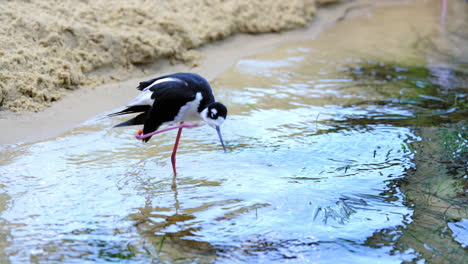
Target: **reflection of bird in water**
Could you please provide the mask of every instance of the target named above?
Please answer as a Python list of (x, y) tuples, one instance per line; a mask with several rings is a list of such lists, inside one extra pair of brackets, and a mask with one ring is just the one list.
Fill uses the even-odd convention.
[[(176, 180), (176, 176), (173, 175), (171, 190), (173, 193), (174, 202), (173, 206), (164, 207), (154, 206), (153, 203), (155, 199), (152, 194), (146, 197), (145, 206), (141, 208), (137, 208), (138, 212), (130, 214), (129, 217), (136, 222), (135, 226), (141, 238), (130, 243), (133, 252), (141, 252), (142, 249), (154, 259), (168, 260), (181, 259), (197, 259), (204, 263), (212, 262), (216, 257), (217, 249), (208, 242), (202, 241), (195, 239), (197, 233), (202, 227), (196, 227), (190, 222), (197, 218), (191, 213), (178, 212), (181, 211)], [(174, 208), (175, 212), (169, 214)]]
[[(146, 143), (153, 135), (175, 129), (179, 128), (171, 158), (174, 174), (176, 174), (175, 158), (181, 133), (183, 127), (190, 128), (200, 125), (196, 124), (183, 123), (186, 121), (193, 121), (202, 120), (212, 127), (216, 129), (224, 151), (226, 150), (221, 134), (220, 127), (226, 118), (227, 114), (227, 109), (223, 104), (216, 102), (211, 88), (208, 82), (202, 77), (193, 73), (177, 73), (169, 75), (163, 76), (140, 83), (137, 89), (142, 90), (141, 94), (128, 104), (126, 109), (109, 115), (110, 116), (115, 116), (136, 113), (141, 113), (133, 118), (117, 125), (114, 127), (137, 125), (143, 124), (143, 131), (140, 130), (136, 137)], [(179, 125), (158, 131), (157, 130), (161, 125), (165, 124), (169, 125), (179, 123)]]

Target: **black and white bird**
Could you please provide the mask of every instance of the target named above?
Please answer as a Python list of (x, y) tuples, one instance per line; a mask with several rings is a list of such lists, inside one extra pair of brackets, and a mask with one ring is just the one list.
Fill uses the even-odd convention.
[[(226, 148), (224, 144), (220, 128), (227, 116), (227, 109), (223, 104), (216, 102), (210, 85), (204, 78), (197, 74), (191, 73), (177, 73), (163, 76), (139, 83), (137, 89), (141, 91), (141, 94), (128, 104), (124, 110), (109, 115), (110, 117), (128, 114), (139, 113), (136, 117), (115, 126), (116, 127), (138, 125), (143, 125), (143, 131), (140, 131), (136, 137), (146, 143), (153, 135), (174, 129), (179, 129), (171, 158), (174, 174), (176, 174), (175, 158), (180, 137), (183, 127), (189, 128), (199, 126), (199, 124), (195, 124), (183, 123), (189, 121), (204, 121), (210, 126), (216, 129), (224, 151), (226, 152)], [(171, 125), (179, 123), (179, 125), (158, 131), (158, 128), (162, 125)]]

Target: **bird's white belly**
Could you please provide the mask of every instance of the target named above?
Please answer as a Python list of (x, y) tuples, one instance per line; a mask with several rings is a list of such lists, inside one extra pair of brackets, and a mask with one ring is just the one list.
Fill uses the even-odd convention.
[(182, 122), (189, 121), (196, 121), (203, 120), (198, 112), (198, 108), (200, 103), (202, 99), (202, 97), (201, 93), (196, 93), (196, 98), (192, 101), (188, 102), (183, 106), (180, 108), (179, 112), (173, 121), (167, 123), (170, 124)]

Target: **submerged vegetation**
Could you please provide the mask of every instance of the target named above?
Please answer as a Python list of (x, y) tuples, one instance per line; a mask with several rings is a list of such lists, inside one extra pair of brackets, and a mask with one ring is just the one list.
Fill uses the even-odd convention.
[(453, 239), (452, 232), (447, 226), (447, 222), (456, 222), (468, 217), (468, 152), (467, 109), (468, 73), (464, 71), (435, 67), (394, 65), (384, 63), (370, 62), (363, 65), (351, 67), (350, 75), (358, 85), (375, 90), (385, 98), (365, 103), (408, 108), (413, 115), (374, 119), (374, 123), (388, 123), (399, 126), (411, 127), (420, 139), (410, 144), (410, 148), (415, 154), (414, 161), (415, 167), (408, 170), (405, 178), (397, 181), (399, 187), (406, 197), (406, 204), (414, 210), (412, 221), (393, 229), (384, 229), (377, 232), (366, 241), (367, 245), (379, 247), (393, 245), (395, 251), (403, 252), (416, 251), (418, 257), (411, 261), (425, 260), (431, 263), (463, 263), (466, 259), (466, 251)]
[[(446, 165), (448, 173), (461, 182), (457, 186), (462, 189), (455, 192), (462, 196), (466, 196), (465, 191), (467, 187), (468, 135), (467, 127), (468, 105), (468, 72), (444, 68), (431, 68), (424, 66), (414, 66), (392, 65), (383, 63), (371, 62), (364, 65), (351, 67), (350, 75), (358, 85), (377, 90), (384, 98), (374, 102), (364, 102), (395, 106), (401, 105), (411, 110), (412, 116), (401, 117), (390, 123), (397, 125), (410, 126), (418, 132), (419, 136), (426, 135), (427, 131), (433, 131), (426, 138), (422, 137), (422, 141), (428, 141), (429, 146), (439, 159), (433, 161)], [(413, 148), (416, 153), (420, 153), (417, 143)]]

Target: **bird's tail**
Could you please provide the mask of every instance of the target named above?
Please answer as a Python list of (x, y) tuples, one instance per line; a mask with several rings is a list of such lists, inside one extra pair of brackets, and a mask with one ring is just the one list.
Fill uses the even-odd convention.
[(121, 115), (131, 114), (136, 113), (141, 113), (135, 117), (131, 119), (116, 125), (114, 127), (138, 125), (144, 124), (146, 117), (146, 113), (150, 108), (150, 106), (144, 105), (135, 105), (137, 106), (132, 106), (125, 109), (121, 111), (113, 113), (108, 115), (108, 117), (113, 117)]
[(108, 115), (108, 117), (112, 117), (122, 115), (136, 113), (145, 112), (149, 110), (151, 106), (147, 105), (135, 105), (137, 106), (132, 106), (125, 109), (121, 111), (113, 113)]
[(131, 119), (116, 125), (114, 127), (130, 126), (135, 125), (139, 125), (144, 124), (146, 117), (146, 113), (142, 113)]

